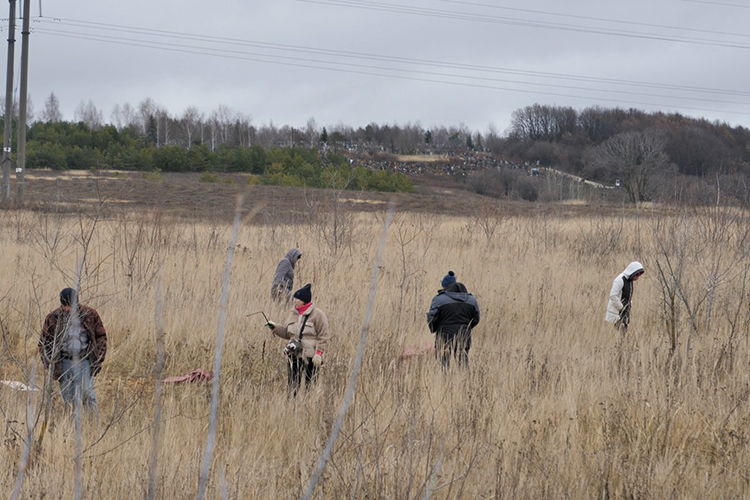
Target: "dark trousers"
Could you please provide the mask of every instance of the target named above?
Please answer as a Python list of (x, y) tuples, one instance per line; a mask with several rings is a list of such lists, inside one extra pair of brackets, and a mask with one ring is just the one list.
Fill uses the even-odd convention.
[(289, 395), (296, 397), (297, 393), (301, 386), (302, 376), (304, 371), (306, 384), (308, 387), (316, 381), (318, 371), (312, 362), (312, 358), (299, 357), (301, 358), (290, 359), (288, 363), (288, 389)]
[(630, 320), (630, 304), (625, 304), (625, 306), (620, 313), (620, 318), (615, 323), (615, 327), (619, 329), (623, 333), (627, 333)]
[(435, 351), (437, 359), (441, 362), (442, 368), (447, 371), (450, 367), (450, 363), (451, 357), (455, 357), (459, 367), (468, 368), (469, 364), (468, 354), (471, 344), (471, 331), (449, 335), (439, 332), (436, 334), (435, 345)]

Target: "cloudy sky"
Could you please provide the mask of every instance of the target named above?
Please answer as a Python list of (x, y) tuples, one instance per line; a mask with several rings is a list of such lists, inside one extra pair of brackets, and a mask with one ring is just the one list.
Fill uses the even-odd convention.
[[(37, 115), (52, 91), (58, 96), (65, 119), (71, 120), (79, 103), (91, 100), (109, 122), (113, 107), (150, 98), (177, 117), (191, 104), (207, 114), (223, 105), (252, 118), (252, 123), (303, 126), (312, 116), (320, 126), (421, 123), (425, 127), (462, 124), (484, 133), (492, 123), (500, 133), (507, 129), (513, 110), (535, 103), (585, 108), (593, 105), (673, 112), (750, 127), (750, 4), (745, 0), (565, 0), (464, 0), (218, 0), (211, 2), (192, 0), (32, 0), (29, 89)], [(15, 54), (20, 57), (20, 21)]]

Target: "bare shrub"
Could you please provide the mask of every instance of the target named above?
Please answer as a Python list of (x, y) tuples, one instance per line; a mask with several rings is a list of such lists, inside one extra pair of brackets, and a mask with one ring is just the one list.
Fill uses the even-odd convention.
[[(158, 210), (153, 212), (121, 213), (117, 224), (110, 233), (113, 261), (117, 267), (119, 272), (113, 274), (113, 279), (124, 278), (127, 285), (128, 296), (131, 300), (135, 295), (151, 285), (157, 274), (165, 252), (169, 249), (171, 235)], [(208, 241), (216, 240), (214, 232)]]
[(468, 186), (470, 190), (478, 194), (497, 198), (510, 196), (517, 180), (522, 173), (518, 170), (502, 168), (497, 169), (490, 169), (475, 173), (470, 176), (468, 182)]
[(579, 232), (577, 240), (580, 255), (585, 258), (598, 257), (605, 257), (619, 251), (622, 243), (624, 230), (624, 217), (622, 214), (618, 217), (610, 217), (595, 215), (586, 219), (578, 228)]
[(507, 220), (507, 209), (503, 203), (492, 199), (483, 198), (478, 201), (473, 202), (473, 214), (469, 226), (469, 232), (477, 231), (484, 235), (488, 246), (494, 239), (496, 234), (502, 227)]
[(516, 182), (514, 186), (514, 191), (521, 199), (532, 202), (537, 200), (539, 197), (539, 190), (536, 182), (526, 177), (519, 177)]
[(549, 212), (545, 210), (539, 214), (530, 217), (520, 218), (515, 221), (523, 234), (523, 238), (537, 251), (546, 252), (556, 249), (561, 242), (561, 235), (562, 229), (561, 221)]
[(406, 297), (413, 292), (413, 305), (424, 302), (423, 292), (424, 288), (424, 281), (430, 248), (433, 244), (434, 232), (437, 226), (437, 221), (432, 215), (417, 214), (407, 217), (402, 214), (394, 217), (394, 236), (398, 250), (398, 300), (395, 307), (398, 312), (397, 332), (401, 330), (401, 320), (406, 304)]
[[(686, 356), (689, 356), (694, 335), (711, 331), (716, 309), (719, 302), (724, 312), (734, 319), (729, 323), (736, 325), (746, 300), (745, 283), (748, 263), (747, 246), (748, 235), (747, 214), (732, 207), (716, 206), (710, 208), (690, 210), (686, 209), (677, 217), (655, 216), (651, 221), (653, 249), (653, 266), (657, 273), (658, 282), (662, 297), (662, 314), (672, 351), (676, 351), (682, 328), (681, 316), (687, 319), (688, 335), (685, 341)], [(732, 325), (727, 341), (733, 341), (736, 331)], [(740, 305), (735, 309), (738, 300)]]

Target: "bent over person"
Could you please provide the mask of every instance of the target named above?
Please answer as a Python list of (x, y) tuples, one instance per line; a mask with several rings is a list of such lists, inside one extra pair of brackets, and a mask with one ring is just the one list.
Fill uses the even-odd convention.
[(435, 342), (436, 355), (441, 362), (443, 369), (448, 370), (451, 356), (456, 358), (459, 366), (468, 367), (468, 354), (471, 344), (471, 331), (480, 321), (480, 310), (475, 297), (469, 293), (464, 285), (456, 281), (454, 272), (450, 271), (440, 284), (444, 287), (433, 299), (427, 316), (427, 320), (430, 331), (436, 335)]
[(277, 265), (271, 288), (271, 296), (272, 300), (285, 301), (289, 300), (293, 287), (295, 265), (302, 255), (299, 249), (295, 248), (288, 251), (286, 255), (281, 259)]
[[(96, 412), (97, 406), (93, 379), (99, 372), (106, 355), (107, 345), (107, 335), (99, 314), (92, 308), (78, 303), (76, 289), (66, 288), (60, 292), (60, 307), (48, 314), (44, 322), (39, 343), (39, 349), (44, 367), (52, 372), (52, 376), (59, 382), (63, 399), (67, 404), (76, 405), (82, 402), (85, 407)], [(74, 308), (76, 313), (71, 314)]]
[(290, 341), (284, 351), (288, 358), (288, 387), (290, 395), (295, 396), (301, 385), (302, 373), (304, 372), (307, 386), (315, 381), (318, 370), (323, 361), (323, 355), (326, 350), (330, 338), (328, 320), (323, 311), (313, 305), (311, 291), (311, 284), (307, 284), (293, 294), (294, 306), (285, 322), (278, 325), (270, 321), (266, 324), (276, 336)]
[(634, 289), (633, 284), (644, 272), (643, 266), (639, 262), (635, 261), (629, 264), (625, 270), (616, 277), (612, 285), (605, 320), (612, 323), (623, 332), (627, 332), (630, 321), (630, 316)]

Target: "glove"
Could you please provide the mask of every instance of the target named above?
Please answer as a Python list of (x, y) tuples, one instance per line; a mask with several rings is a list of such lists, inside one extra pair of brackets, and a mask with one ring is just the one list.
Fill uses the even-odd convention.
[(267, 327), (271, 330), (275, 329), (276, 325), (276, 324), (271, 321), (269, 321), (263, 325)]
[(316, 368), (321, 366), (322, 362), (322, 352), (320, 351), (316, 351), (312, 359), (313, 364)]

